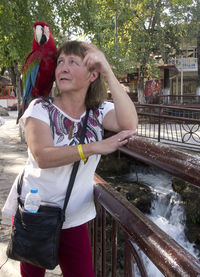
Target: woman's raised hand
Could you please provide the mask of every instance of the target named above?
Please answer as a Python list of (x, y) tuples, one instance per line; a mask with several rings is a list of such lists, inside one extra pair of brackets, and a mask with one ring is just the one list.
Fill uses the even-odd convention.
[(94, 70), (102, 74), (102, 75), (105, 79), (109, 73), (112, 73), (112, 70), (103, 52), (96, 47), (92, 44), (87, 44), (89, 43), (82, 42), (83, 47), (87, 49), (86, 52), (86, 56), (84, 57), (83, 64), (87, 67), (89, 71)]

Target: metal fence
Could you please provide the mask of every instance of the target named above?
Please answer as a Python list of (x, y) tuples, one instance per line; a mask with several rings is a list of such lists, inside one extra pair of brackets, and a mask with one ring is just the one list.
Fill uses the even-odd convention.
[(139, 136), (145, 137), (157, 140), (159, 142), (172, 142), (180, 146), (185, 146), (190, 147), (197, 150), (200, 150), (200, 109), (177, 107), (173, 106), (161, 105), (137, 105), (137, 112), (139, 117), (138, 132)]
[(162, 95), (158, 94), (156, 95), (146, 96), (145, 99), (147, 104), (157, 104), (174, 105), (179, 105), (179, 104), (183, 105), (184, 104), (189, 105), (196, 104), (194, 105), (200, 104), (200, 96), (195, 94), (186, 94), (184, 93), (183, 95), (177, 94), (179, 95), (174, 94), (166, 95)]
[[(149, 276), (142, 261), (140, 252), (143, 252), (165, 276), (174, 277), (200, 277), (200, 262), (192, 256), (171, 238), (161, 230), (118, 192), (111, 187), (100, 177), (96, 175), (95, 182), (95, 199), (97, 206), (97, 217), (90, 225), (90, 230), (93, 249), (94, 268), (96, 277), (119, 277), (124, 276), (128, 277), (133, 276), (137, 264), (138, 274), (143, 277)], [(169, 148), (164, 145), (158, 144), (147, 139), (136, 137), (130, 140), (127, 147), (121, 147), (121, 151), (139, 160), (148, 164), (153, 165), (187, 181), (197, 186), (200, 186), (200, 173), (199, 169), (200, 163), (200, 159), (195, 158), (188, 154), (178, 152)]]

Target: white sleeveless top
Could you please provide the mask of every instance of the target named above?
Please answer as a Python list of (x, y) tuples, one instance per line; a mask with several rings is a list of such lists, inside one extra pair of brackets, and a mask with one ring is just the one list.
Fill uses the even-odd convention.
[[(21, 199), (24, 200), (26, 195), (32, 187), (37, 188), (41, 196), (42, 202), (58, 206), (63, 207), (66, 192), (73, 164), (64, 165), (59, 167), (44, 169), (39, 168), (30, 151), (28, 148), (28, 158), (25, 167), (22, 190)], [(93, 155), (88, 158), (85, 164), (82, 160), (80, 163), (76, 178), (67, 208), (65, 214), (65, 221), (63, 225), (63, 229), (77, 226), (87, 222), (95, 217), (96, 213), (93, 197), (93, 179), (96, 168), (100, 159), (100, 155)], [(79, 120), (71, 118), (56, 106), (55, 106), (50, 99), (49, 102), (44, 101), (41, 97), (32, 101), (20, 120), (20, 124), (24, 125), (27, 118), (32, 117), (41, 120), (50, 126), (54, 137), (54, 146), (60, 146), (79, 145), (80, 133), (86, 113), (83, 113)], [(113, 103), (105, 102), (96, 109), (90, 110), (84, 144), (102, 140), (103, 132), (102, 122), (104, 117), (110, 110), (114, 109)], [(12, 187), (2, 211), (11, 215), (14, 215), (17, 207), (17, 177)], [(53, 121), (53, 126), (51, 123)]]

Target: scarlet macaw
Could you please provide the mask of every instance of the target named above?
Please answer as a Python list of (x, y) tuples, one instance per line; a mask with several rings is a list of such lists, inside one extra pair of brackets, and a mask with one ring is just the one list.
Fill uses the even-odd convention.
[(22, 107), (18, 115), (17, 124), (19, 119), (23, 114), (32, 99), (42, 96), (44, 97), (48, 97), (51, 91), (53, 84), (54, 79), (55, 61), (56, 54), (57, 50), (56, 45), (54, 41), (50, 26), (42, 21), (34, 22), (33, 28), (34, 34), (34, 38), (32, 44), (32, 51), (27, 57), (22, 70), (23, 99)]

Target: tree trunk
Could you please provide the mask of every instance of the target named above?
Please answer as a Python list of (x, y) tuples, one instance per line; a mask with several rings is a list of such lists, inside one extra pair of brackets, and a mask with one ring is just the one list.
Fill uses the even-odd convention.
[(144, 90), (144, 78), (143, 76), (139, 76), (138, 81), (137, 89), (138, 93), (138, 101), (140, 104), (144, 104), (145, 103)]
[[(23, 97), (22, 94), (22, 86), (21, 77), (20, 79), (21, 74), (18, 68), (18, 64), (16, 62), (14, 69), (14, 71), (16, 75), (16, 91), (18, 102), (18, 114), (19, 112), (21, 107), (22, 101), (23, 100), (22, 97)], [(19, 125), (19, 135), (21, 139), (21, 142), (24, 143), (25, 143), (25, 140), (24, 131), (20, 124)]]
[(11, 67), (8, 68), (9, 75), (12, 82), (12, 84), (14, 87), (15, 88), (18, 102), (18, 108), (19, 108), (22, 102), (22, 88), (20, 76), (21, 74), (18, 68), (17, 62), (16, 64), (15, 62), (15, 66)]
[(11, 80), (13, 87), (14, 85), (15, 91), (16, 89), (16, 76), (15, 71), (13, 65), (12, 67), (8, 67), (9, 76)]
[(144, 70), (145, 66), (143, 65), (141, 65), (139, 71), (138, 77), (137, 90), (138, 102), (141, 104), (145, 104), (146, 100), (145, 102), (144, 91)]
[(20, 78), (21, 74), (18, 68), (18, 64), (16, 62), (14, 68), (13, 72), (15, 73), (16, 87), (16, 92), (18, 103), (18, 112), (20, 107), (21, 106), (22, 100), (22, 91), (21, 82)]
[(169, 74), (169, 70), (170, 69), (166, 68), (164, 70), (164, 85), (163, 94), (164, 96), (163, 103), (168, 104), (169, 104), (170, 100), (169, 98), (168, 100), (170, 93), (170, 83)]
[(6, 69), (6, 67), (2, 67), (1, 69), (0, 76), (3, 76)]

